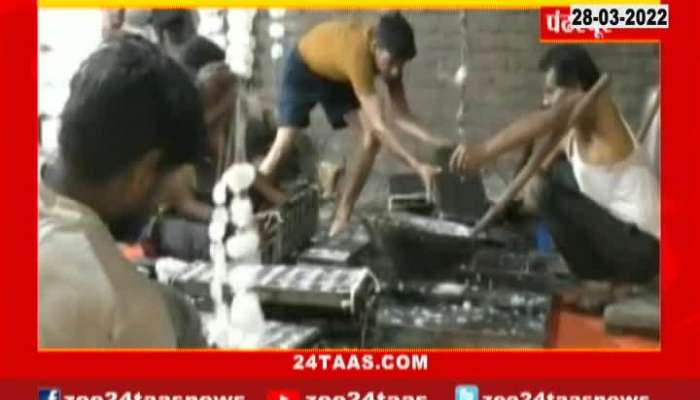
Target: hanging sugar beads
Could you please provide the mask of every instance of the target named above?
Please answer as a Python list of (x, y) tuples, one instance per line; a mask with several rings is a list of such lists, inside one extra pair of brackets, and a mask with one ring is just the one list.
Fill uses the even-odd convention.
[[(231, 166), (223, 175), (220, 181), (216, 183), (212, 195), (215, 206), (209, 227), (210, 247), (210, 254), (213, 266), (213, 278), (210, 291), (215, 307), (215, 317), (210, 330), (210, 344), (228, 348), (256, 348), (264, 331), (265, 323), (257, 296), (251, 289), (254, 278), (251, 274), (251, 266), (260, 263), (259, 244), (260, 240), (255, 222), (252, 203), (246, 193), (253, 184), (256, 172), (251, 164), (239, 163)], [(223, 296), (225, 284), (234, 290), (235, 295), (230, 307), (225, 301)], [(225, 237), (229, 231), (234, 232), (229, 238)], [(229, 191), (232, 195), (229, 201)]]

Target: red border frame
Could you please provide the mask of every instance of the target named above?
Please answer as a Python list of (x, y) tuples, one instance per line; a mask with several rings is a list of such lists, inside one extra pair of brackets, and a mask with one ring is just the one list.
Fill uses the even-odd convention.
[(36, 215), (37, 91), (37, 7), (33, 2), (25, 0), (9, 0), (0, 5), (0, 43), (4, 60), (0, 65), (0, 78), (3, 90), (0, 124), (5, 144), (2, 148), (2, 180), (11, 195), (1, 196), (5, 227), (2, 231), (5, 277), (0, 280), (0, 374), (7, 379), (21, 380), (120, 379), (144, 379), (295, 378), (406, 378), (451, 379), (457, 373), (475, 379), (504, 378), (510, 377), (556, 379), (605, 378), (631, 379), (640, 378), (700, 378), (700, 266), (696, 265), (696, 245), (700, 242), (699, 225), (700, 188), (694, 185), (694, 177), (700, 166), (696, 153), (700, 146), (700, 127), (696, 116), (699, 66), (695, 55), (699, 39), (697, 29), (692, 29), (699, 2), (671, 0), (671, 27), (662, 38), (662, 109), (664, 134), (662, 148), (662, 332), (660, 351), (431, 351), (429, 372), (292, 372), (292, 354), (285, 352), (36, 352), (37, 326)]

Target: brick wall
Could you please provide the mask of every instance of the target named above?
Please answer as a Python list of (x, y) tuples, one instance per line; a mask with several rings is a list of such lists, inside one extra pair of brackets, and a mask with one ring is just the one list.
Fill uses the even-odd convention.
[[(467, 133), (479, 138), (492, 133), (520, 114), (538, 107), (541, 96), (542, 75), (537, 68), (537, 61), (546, 48), (539, 40), (539, 26), (538, 13), (533, 11), (471, 11), (468, 15), (470, 50), (467, 105)], [(460, 100), (459, 89), (444, 78), (453, 74), (460, 62), (460, 47), (463, 40), (460, 31), (458, 12), (406, 12), (407, 17), (415, 29), (419, 56), (407, 65), (405, 80), (409, 100), (416, 114), (438, 134), (457, 140), (456, 115)], [(604, 71), (610, 72), (613, 78), (613, 91), (633, 129), (637, 127), (644, 94), (649, 86), (658, 82), (658, 46), (649, 44), (604, 44), (588, 46), (595, 60)], [(312, 115), (312, 123), (307, 132), (318, 157), (341, 162), (348, 158), (347, 146), (353, 144), (348, 131), (333, 132), (327, 124), (321, 111), (317, 108)], [(261, 92), (263, 100), (273, 105), (276, 97), (276, 66), (271, 60), (269, 51), (271, 42), (267, 32), (270, 21), (267, 12), (262, 12), (256, 24), (258, 75), (262, 83)], [(376, 13), (339, 11), (315, 12), (289, 11), (284, 17), (287, 33), (284, 44), (291, 46), (298, 36), (315, 24), (327, 18), (340, 16), (375, 17)], [(405, 169), (395, 158), (383, 151), (360, 201), (367, 202), (383, 201), (386, 194), (386, 180), (388, 175)], [(489, 168), (508, 176), (511, 163), (505, 161)], [(410, 148), (423, 157), (430, 157), (428, 148), (411, 144)]]

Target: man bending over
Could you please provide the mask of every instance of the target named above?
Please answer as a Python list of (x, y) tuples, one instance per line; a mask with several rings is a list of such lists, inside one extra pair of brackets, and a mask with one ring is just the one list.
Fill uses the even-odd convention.
[(157, 195), (166, 176), (181, 165), (193, 162), (205, 133), (202, 105), (197, 90), (185, 71), (154, 45), (137, 36), (126, 34), (104, 43), (83, 62), (71, 80), (69, 97), (64, 107), (59, 135), (59, 155), (55, 161), (40, 168), (39, 189), (39, 347), (66, 348), (159, 348), (200, 346), (204, 344), (196, 315), (191, 308), (173, 293), (149, 280), (125, 260), (115, 242), (134, 240), (153, 213)]
[[(309, 113), (316, 104), (320, 103), (332, 127), (338, 129), (348, 126), (362, 144), (339, 202), (330, 233), (335, 234), (348, 223), (355, 203), (371, 169), (381, 143), (417, 172), (429, 192), (433, 176), (440, 171), (437, 167), (420, 161), (410, 154), (390, 127), (389, 122), (424, 142), (434, 145), (446, 145), (445, 141), (433, 135), (418, 123), (409, 108), (402, 81), (403, 66), (416, 55), (413, 29), (399, 12), (382, 15), (377, 24), (334, 20), (321, 23), (304, 35), (286, 57), (283, 71), (279, 105), (279, 126), (274, 144), (261, 165), (261, 173), (273, 176), (281, 160), (289, 153), (297, 131), (309, 125)], [(375, 78), (380, 75), (388, 87), (394, 118), (388, 122), (382, 114), (381, 102), (375, 87)]]

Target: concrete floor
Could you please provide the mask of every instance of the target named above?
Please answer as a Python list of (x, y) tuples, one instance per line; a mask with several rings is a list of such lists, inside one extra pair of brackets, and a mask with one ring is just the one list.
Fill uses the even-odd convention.
[(637, 335), (624, 335), (610, 334), (605, 331), (605, 325), (602, 316), (593, 316), (580, 313), (567, 306), (559, 306), (554, 315), (554, 329), (552, 346), (555, 348), (570, 349), (660, 349), (660, 343), (657, 339)]

